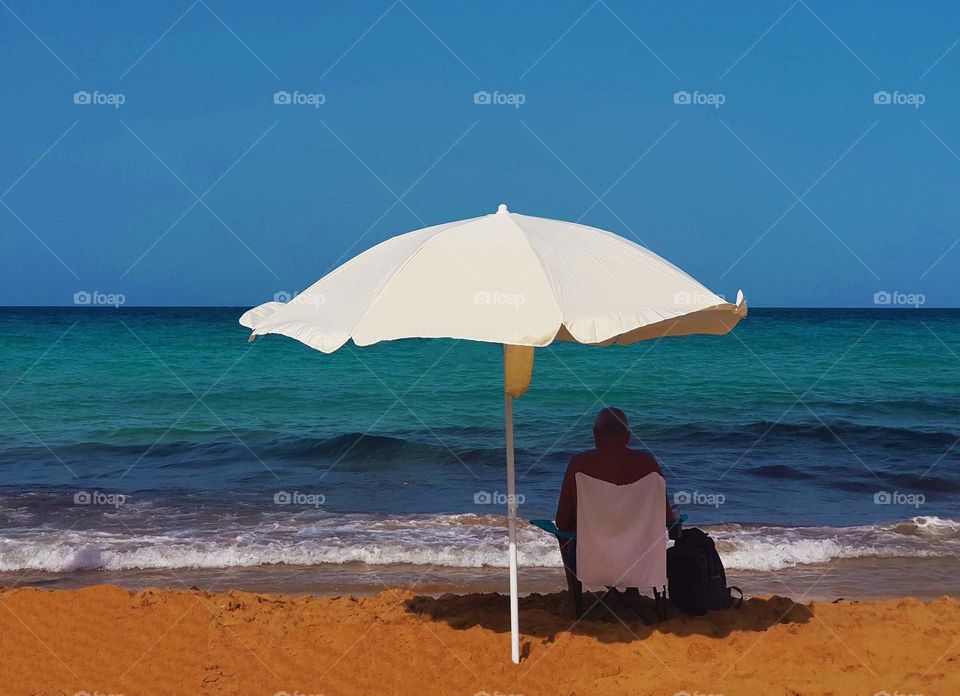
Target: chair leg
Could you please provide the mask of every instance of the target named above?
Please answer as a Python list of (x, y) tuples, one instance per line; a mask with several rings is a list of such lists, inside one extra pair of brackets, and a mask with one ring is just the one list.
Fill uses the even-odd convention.
[(567, 540), (562, 540), (558, 539), (562, 561), (564, 566), (565, 576), (569, 593), (573, 600), (575, 616), (578, 621), (582, 616), (582, 584), (576, 576), (576, 559), (575, 542)]
[(668, 612), (669, 606), (667, 594), (667, 589), (665, 586), (659, 589), (654, 586), (653, 591), (658, 622), (665, 621), (668, 617)]
[(668, 615), (668, 607), (667, 588), (662, 586), (660, 593), (657, 592), (656, 588), (654, 588), (658, 616), (661, 621), (667, 620)]

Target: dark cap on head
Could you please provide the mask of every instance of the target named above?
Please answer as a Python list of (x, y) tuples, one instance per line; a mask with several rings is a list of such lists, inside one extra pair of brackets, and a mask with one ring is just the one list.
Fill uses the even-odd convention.
[(628, 421), (626, 416), (623, 411), (617, 408), (607, 407), (598, 412), (594, 424), (594, 432), (596, 436), (608, 436), (613, 435), (620, 436), (629, 435)]

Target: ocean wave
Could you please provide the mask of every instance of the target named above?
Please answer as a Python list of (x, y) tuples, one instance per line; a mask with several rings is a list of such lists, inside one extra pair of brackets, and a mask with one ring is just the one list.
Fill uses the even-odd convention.
[[(474, 427), (439, 427), (427, 437), (406, 432), (319, 434), (315, 437), (239, 428), (228, 436), (220, 431), (154, 428), (122, 428), (109, 432), (98, 432), (81, 441), (55, 443), (58, 456), (72, 461), (145, 459), (165, 467), (212, 465), (250, 458), (248, 448), (266, 460), (299, 462), (338, 461), (387, 467), (399, 463), (442, 463), (456, 456), (469, 463), (500, 465), (503, 458), (500, 430)], [(644, 423), (636, 435), (656, 451), (666, 448), (688, 449), (733, 447), (740, 452), (744, 443), (762, 442), (783, 447), (835, 445), (838, 438), (852, 446), (874, 447), (886, 452), (911, 452), (948, 448), (960, 437), (960, 432), (940, 427), (865, 424), (834, 417), (826, 422), (712, 421), (672, 422), (668, 424)], [(49, 459), (51, 452), (28, 437), (0, 436), (0, 464)], [(802, 478), (811, 474), (773, 464), (749, 472), (756, 476), (771, 478)], [(558, 445), (549, 449), (549, 460), (566, 460), (572, 453), (546, 433), (544, 443)], [(518, 447), (517, 456), (539, 458), (543, 451), (535, 447), (527, 450)]]
[(960, 521), (929, 516), (919, 516), (910, 519), (896, 522), (842, 528), (820, 527), (798, 527), (794, 528), (732, 525), (712, 530), (725, 565), (729, 569), (751, 571), (772, 571), (795, 566), (827, 563), (840, 559), (873, 558), (917, 558), (955, 554), (960, 548)]
[[(477, 446), (478, 436), (463, 429), (436, 431), (432, 442), (405, 436), (354, 432), (326, 437), (278, 436), (257, 431), (238, 430), (228, 435), (204, 431), (152, 432), (127, 440), (112, 434), (109, 439), (56, 444), (57, 456), (76, 461), (124, 461), (129, 460), (155, 462), (159, 468), (194, 468), (200, 465), (212, 466), (249, 459), (251, 450), (260, 458), (270, 461), (308, 462), (331, 461), (387, 467), (399, 464), (432, 464), (460, 460), (472, 463), (502, 466), (503, 452), (499, 437), (485, 438), (497, 445), (489, 447)], [(49, 459), (50, 454), (46, 448), (33, 442), (8, 438), (0, 440), (0, 464)], [(518, 447), (517, 456), (540, 456)]]
[[(462, 568), (507, 567), (505, 550), (491, 546), (486, 548), (468, 548), (451, 546), (421, 547), (388, 544), (359, 546), (331, 547), (323, 544), (282, 546), (278, 545), (234, 545), (210, 547), (199, 545), (159, 545), (128, 550), (119, 550), (66, 544), (41, 549), (26, 547), (15, 553), (6, 552), (0, 564), (0, 571), (23, 570), (38, 570), (60, 573), (88, 570), (207, 569), (251, 567), (283, 564), (301, 566), (337, 565), (359, 563), (373, 566), (388, 565), (408, 565)], [(559, 560), (526, 550), (519, 554), (519, 563), (526, 567), (542, 567), (559, 566)], [(551, 544), (550, 553), (556, 555), (556, 546)]]
[(807, 480), (816, 478), (815, 474), (782, 464), (772, 464), (768, 465), (760, 465), (745, 470), (746, 474), (762, 478), (777, 479)]
[[(507, 562), (505, 518), (464, 514), (376, 517), (371, 515), (328, 516), (312, 520), (263, 520), (258, 526), (240, 526), (203, 534), (183, 529), (168, 533), (130, 533), (125, 530), (42, 530), (0, 538), (0, 571), (30, 570), (67, 573), (84, 570), (207, 569), (279, 565), (312, 566), (352, 564), (437, 566), (459, 568), (506, 568)], [(917, 517), (907, 520), (855, 527), (777, 527), (757, 525), (727, 525), (706, 528), (715, 538), (725, 565), (731, 571), (773, 571), (796, 566), (822, 564), (846, 558), (912, 558), (954, 554), (960, 551), (960, 521), (935, 517)], [(523, 523), (518, 531), (519, 561), (523, 567), (560, 568), (560, 560), (553, 538)]]

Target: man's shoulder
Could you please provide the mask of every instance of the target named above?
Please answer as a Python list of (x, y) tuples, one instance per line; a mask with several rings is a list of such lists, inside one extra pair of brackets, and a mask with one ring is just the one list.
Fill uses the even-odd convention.
[(627, 448), (627, 450), (631, 456), (638, 459), (642, 459), (656, 461), (655, 457), (650, 451), (641, 449)]
[(588, 450), (574, 455), (570, 460), (568, 464), (568, 470), (579, 470), (589, 466), (595, 457), (595, 450)]
[(631, 459), (635, 464), (639, 465), (662, 474), (660, 467), (654, 455), (650, 452), (646, 450), (632, 449), (627, 449), (630, 453)]

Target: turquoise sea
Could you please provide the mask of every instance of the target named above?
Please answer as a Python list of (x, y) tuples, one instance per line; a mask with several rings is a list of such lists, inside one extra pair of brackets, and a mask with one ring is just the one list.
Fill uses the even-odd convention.
[[(323, 355), (289, 339), (271, 335), (250, 345), (237, 320), (244, 308), (120, 308), (0, 308), (0, 583), (87, 583), (102, 578), (155, 578), (151, 573), (308, 573), (362, 582), (400, 568), (448, 581), (497, 573), (505, 566), (502, 350), (499, 346), (451, 341), (401, 341)], [(626, 347), (594, 348), (562, 344), (538, 350), (532, 387), (515, 405), (518, 479), (522, 517), (551, 517), (564, 467), (573, 453), (591, 446), (591, 417), (603, 405), (620, 406), (630, 417), (636, 446), (652, 450), (666, 472), (669, 491), (694, 525), (710, 528), (733, 575), (816, 573), (856, 563), (860, 575), (936, 562), (936, 590), (952, 590), (960, 541), (960, 310), (886, 309), (757, 309), (730, 336), (669, 339)], [(521, 536), (521, 565), (555, 579), (559, 560), (551, 540), (524, 526)]]

